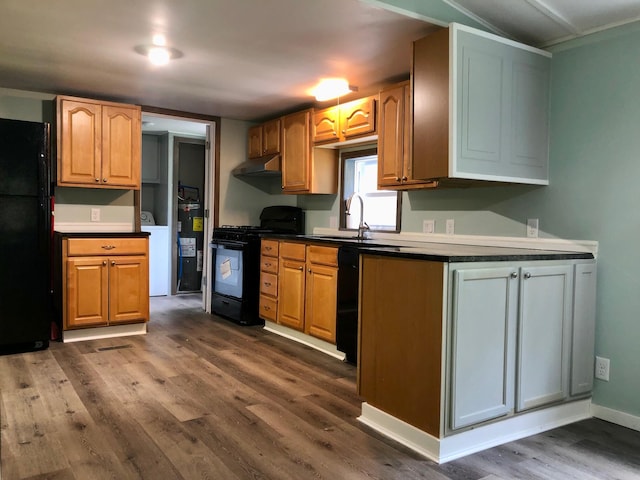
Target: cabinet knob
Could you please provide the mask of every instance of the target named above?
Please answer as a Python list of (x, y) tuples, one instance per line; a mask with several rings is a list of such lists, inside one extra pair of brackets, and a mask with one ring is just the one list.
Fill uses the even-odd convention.
[(525, 272), (523, 276), (524, 276), (525, 279), (527, 279), (531, 278), (531, 273), (529, 272)]
[(100, 182), (100, 179), (96, 177), (95, 180), (96, 182)]
[(402, 179), (402, 181), (407, 181), (408, 178), (405, 176), (403, 176)]
[(510, 274), (510, 278), (515, 279), (518, 277), (518, 276), (517, 272), (511, 272)]
[(102, 182), (103, 181), (105, 184), (107, 182), (107, 178), (103, 178)]
[(106, 266), (107, 265), (107, 261), (105, 259), (102, 263), (103, 266)]
[(308, 270), (308, 273), (312, 273), (312, 271), (310, 267)]
[[(345, 135), (346, 134), (346, 130), (342, 130), (342, 134)], [(335, 135), (335, 132), (334, 133)]]
[(398, 182), (402, 179), (399, 177), (397, 177), (395, 178), (396, 182)]
[(301, 271), (305, 270), (304, 269), (304, 267), (298, 267), (297, 269)]
[[(333, 131), (332, 134), (333, 136), (337, 136), (337, 132), (335, 131)], [(344, 131), (343, 132), (344, 134)]]
[(112, 266), (115, 266), (116, 264), (115, 260), (114, 262), (113, 260), (111, 263)]

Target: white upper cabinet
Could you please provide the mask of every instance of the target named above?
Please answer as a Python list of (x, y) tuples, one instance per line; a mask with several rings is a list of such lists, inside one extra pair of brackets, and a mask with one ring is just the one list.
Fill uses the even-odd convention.
[(414, 91), (414, 138), (413, 152), (415, 165), (414, 176), (424, 179), (451, 179), (470, 182), (481, 180), (513, 183), (548, 184), (549, 107), (550, 53), (458, 24), (447, 27), (414, 43), (413, 87)]

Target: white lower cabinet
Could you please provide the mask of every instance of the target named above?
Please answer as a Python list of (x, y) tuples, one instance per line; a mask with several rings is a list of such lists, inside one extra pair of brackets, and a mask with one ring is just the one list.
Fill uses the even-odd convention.
[(452, 264), (448, 348), (449, 394), (447, 431), (453, 431), (530, 409), (565, 401), (572, 396), (587, 395), (592, 389), (595, 320), (595, 261), (560, 261), (510, 264)]

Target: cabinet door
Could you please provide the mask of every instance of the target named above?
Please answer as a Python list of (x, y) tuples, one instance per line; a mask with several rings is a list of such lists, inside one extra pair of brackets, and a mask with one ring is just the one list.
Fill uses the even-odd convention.
[(305, 297), (306, 295), (305, 314), (305, 333), (316, 337), (331, 343), (335, 344), (336, 326), (337, 292), (337, 282), (338, 268), (325, 266), (312, 263), (308, 263), (308, 267)]
[(376, 131), (376, 118), (375, 97), (368, 97), (343, 104), (340, 107), (340, 118), (339, 122), (341, 135), (344, 140), (359, 136), (374, 134)]
[(250, 128), (248, 134), (248, 158), (255, 158), (259, 157), (263, 155), (263, 129), (262, 125), (258, 125)]
[(101, 183), (108, 186), (127, 187), (135, 189), (140, 187), (141, 155), (141, 142), (140, 109), (136, 107), (105, 105), (102, 109), (102, 168)]
[(286, 260), (280, 260), (278, 280), (278, 323), (300, 331), (304, 331), (305, 285), (305, 262)]
[(596, 290), (596, 263), (575, 265), (574, 288), (571, 363), (571, 395), (577, 395), (590, 392), (593, 386), (594, 368), (594, 362)]
[(405, 117), (404, 112), (405, 105), (404, 100), (404, 89), (401, 85), (392, 89), (381, 91), (379, 105), (380, 110), (378, 136), (378, 184), (380, 189), (390, 185), (399, 185), (404, 175), (403, 169), (404, 161), (404, 134), (405, 126), (404, 121)]
[(68, 100), (64, 99), (58, 101), (59, 118), (58, 135), (59, 139), (58, 170), (58, 184), (84, 184), (93, 186), (101, 184), (101, 144), (102, 132), (101, 105), (94, 103)]
[(320, 110), (314, 110), (313, 117), (313, 142), (316, 143), (331, 141), (335, 142), (339, 140), (339, 107), (331, 107)]
[(513, 408), (518, 290), (517, 271), (514, 267), (459, 270), (454, 271), (452, 318), (451, 323), (451, 428), (456, 429), (508, 414)]
[(281, 126), (281, 120), (278, 118), (265, 123), (263, 126), (263, 150), (264, 154), (276, 154), (280, 152)]
[(571, 338), (572, 294), (573, 266), (568, 265), (521, 268), (519, 333), (518, 344), (516, 408), (519, 411), (563, 400), (568, 392), (569, 355)]
[(282, 189), (286, 192), (304, 192), (310, 190), (310, 177), (309, 173), (310, 161), (310, 111), (306, 110), (285, 116), (283, 120), (282, 170)]
[(68, 258), (66, 262), (66, 282), (64, 288), (66, 299), (65, 329), (84, 327), (102, 326), (107, 325), (109, 304), (108, 299), (108, 276), (107, 259), (103, 257), (84, 257), (82, 258)]
[(146, 256), (122, 256), (109, 258), (109, 324), (136, 322), (149, 319), (148, 270), (148, 262)]

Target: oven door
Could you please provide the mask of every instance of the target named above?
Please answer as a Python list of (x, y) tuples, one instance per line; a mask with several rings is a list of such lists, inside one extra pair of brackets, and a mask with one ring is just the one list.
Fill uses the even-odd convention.
[(213, 292), (223, 295), (233, 297), (240, 300), (243, 295), (243, 251), (247, 244), (243, 242), (213, 240), (210, 245), (212, 249), (214, 258), (213, 260), (214, 278)]

